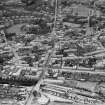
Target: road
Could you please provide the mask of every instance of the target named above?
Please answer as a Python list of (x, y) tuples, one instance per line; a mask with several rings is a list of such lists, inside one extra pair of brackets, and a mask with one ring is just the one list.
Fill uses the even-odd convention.
[(55, 49), (55, 47), (57, 43), (55, 42), (56, 38), (56, 29), (55, 31), (56, 27), (57, 11), (59, 9), (57, 7), (58, 0), (56, 0), (55, 7), (56, 5), (55, 10), (55, 14), (54, 21), (54, 25), (51, 35), (53, 43), (52, 49), (49, 51), (48, 50), (48, 55), (47, 53), (43, 64), (42, 71), (42, 73), (38, 82), (35, 86), (34, 85), (28, 97), (27, 98), (27, 99), (24, 105), (31, 105), (31, 103), (34, 97), (33, 94), (34, 90), (35, 91), (39, 92), (40, 90), (40, 86), (42, 82), (44, 77), (45, 77), (45, 73), (47, 70), (47, 66), (49, 62), (50, 61), (52, 56)]
[(48, 52), (48, 55), (47, 53), (45, 59), (42, 69), (42, 73), (38, 82), (32, 89), (29, 95), (26, 100), (26, 101), (24, 105), (31, 105), (33, 98), (34, 100), (33, 92), (35, 91), (39, 92), (41, 83), (42, 83), (43, 79), (45, 75), (45, 73), (47, 70), (47, 65), (49, 62), (55, 49), (55, 46), (54, 46), (51, 51)]

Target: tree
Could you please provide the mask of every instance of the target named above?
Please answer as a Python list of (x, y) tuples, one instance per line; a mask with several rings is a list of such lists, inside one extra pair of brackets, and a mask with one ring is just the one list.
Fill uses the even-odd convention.
[(34, 3), (34, 1), (38, 1), (36, 0), (21, 0), (21, 2), (27, 4), (25, 5), (30, 5)]
[(20, 1), (28, 6), (35, 4), (35, 5), (40, 4), (42, 0), (22, 0)]

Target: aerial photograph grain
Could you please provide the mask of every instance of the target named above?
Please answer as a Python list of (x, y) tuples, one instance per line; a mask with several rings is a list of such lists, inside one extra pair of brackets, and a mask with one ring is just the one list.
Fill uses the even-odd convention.
[(0, 0), (0, 105), (105, 105), (105, 0)]

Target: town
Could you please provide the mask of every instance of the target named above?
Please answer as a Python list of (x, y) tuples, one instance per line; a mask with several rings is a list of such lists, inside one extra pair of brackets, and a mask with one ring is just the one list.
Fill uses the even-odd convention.
[(104, 7), (105, 1), (103, 0), (1, 0), (0, 3), (0, 105), (60, 105), (58, 104), (65, 105), (104, 105), (105, 103), (105, 5)]

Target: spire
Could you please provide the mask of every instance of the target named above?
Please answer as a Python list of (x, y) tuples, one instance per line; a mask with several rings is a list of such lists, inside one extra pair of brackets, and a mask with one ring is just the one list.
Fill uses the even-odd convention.
[(93, 14), (92, 10), (89, 10), (88, 17), (87, 16), (88, 23), (86, 35), (92, 35), (93, 34), (92, 21), (92, 14)]

